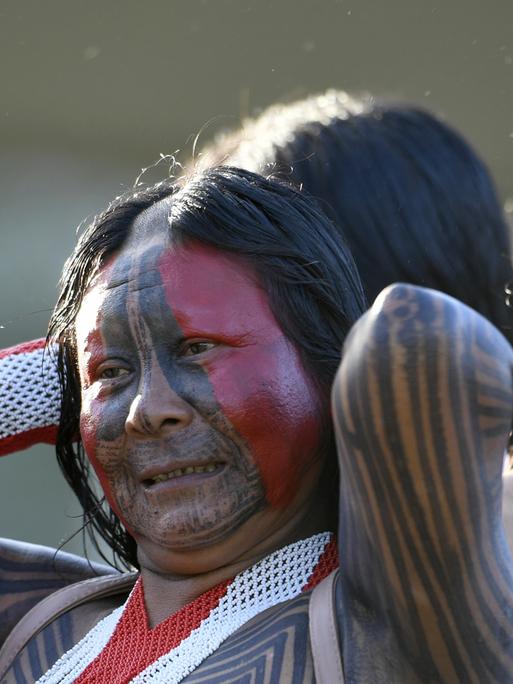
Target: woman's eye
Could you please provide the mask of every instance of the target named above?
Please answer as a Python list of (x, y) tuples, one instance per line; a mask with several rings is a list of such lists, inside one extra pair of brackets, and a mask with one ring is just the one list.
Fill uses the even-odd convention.
[(129, 373), (128, 369), (121, 367), (109, 367), (102, 369), (99, 373), (99, 378), (108, 380), (117, 379)]
[(203, 353), (207, 351), (216, 346), (216, 344), (212, 342), (189, 342), (184, 345), (179, 356), (184, 357), (189, 357), (198, 355)]

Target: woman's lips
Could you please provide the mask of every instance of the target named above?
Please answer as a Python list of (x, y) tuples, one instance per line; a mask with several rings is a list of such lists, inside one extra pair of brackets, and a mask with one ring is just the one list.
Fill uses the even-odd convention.
[(155, 493), (172, 488), (198, 485), (204, 480), (215, 476), (224, 470), (225, 463), (217, 462), (211, 462), (206, 464), (186, 465), (153, 475), (142, 480), (143, 484), (147, 490)]

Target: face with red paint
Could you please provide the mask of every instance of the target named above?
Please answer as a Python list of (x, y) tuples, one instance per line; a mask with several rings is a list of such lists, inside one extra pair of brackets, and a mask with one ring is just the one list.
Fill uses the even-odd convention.
[(81, 433), (84, 446), (112, 506), (138, 543), (139, 556), (157, 568), (170, 567), (169, 555), (225, 544), (231, 538), (233, 551), (273, 536), (318, 494), (323, 459), (320, 450), (320, 402), (301, 365), (297, 351), (284, 336), (252, 269), (243, 259), (194, 242), (172, 246), (169, 237), (169, 205), (164, 201), (137, 217), (128, 241), (103, 269), (85, 295), (76, 324), (77, 349), (82, 390)]

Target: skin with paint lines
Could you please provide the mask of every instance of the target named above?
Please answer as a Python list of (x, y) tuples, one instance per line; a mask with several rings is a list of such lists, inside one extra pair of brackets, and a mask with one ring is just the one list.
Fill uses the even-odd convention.
[(349, 682), (430, 682), (507, 683), (513, 681), (513, 568), (501, 517), (503, 456), (513, 413), (513, 350), (501, 333), (475, 311), (440, 293), (406, 285), (388, 287), (351, 331), (334, 385), (333, 400), (341, 476), (339, 544), (343, 566), (340, 617), (346, 675)]

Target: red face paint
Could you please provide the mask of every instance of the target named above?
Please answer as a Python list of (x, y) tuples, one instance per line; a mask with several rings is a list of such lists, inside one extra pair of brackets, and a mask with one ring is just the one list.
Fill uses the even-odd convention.
[(257, 284), (254, 272), (244, 260), (199, 243), (166, 250), (160, 259), (159, 266), (167, 300), (184, 335), (189, 338), (214, 339), (220, 344), (215, 353), (206, 354), (201, 363), (207, 373), (216, 398), (223, 412), (239, 435), (247, 442), (261, 473), (268, 502), (275, 507), (287, 506), (297, 493), (302, 476), (319, 456), (320, 430), (319, 402), (311, 383), (303, 369), (297, 352), (278, 326), (264, 292)]

